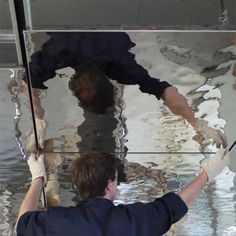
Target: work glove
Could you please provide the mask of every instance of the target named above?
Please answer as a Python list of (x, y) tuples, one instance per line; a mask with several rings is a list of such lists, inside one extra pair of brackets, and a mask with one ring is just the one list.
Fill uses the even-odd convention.
[[(42, 149), (44, 148), (44, 142), (46, 133), (47, 123), (42, 119), (40, 119), (36, 118), (35, 121), (36, 121), (37, 135), (39, 147)], [(28, 140), (27, 146), (27, 150), (32, 152), (36, 151), (35, 134), (31, 134)]]
[(227, 147), (227, 141), (226, 137), (220, 130), (212, 128), (208, 126), (208, 122), (204, 120), (199, 119), (197, 122), (196, 127), (195, 125), (194, 129), (199, 132), (205, 136), (205, 138), (209, 138), (213, 139), (213, 143), (217, 145), (215, 146), (218, 148), (220, 148), (222, 145), (224, 149), (225, 148)]
[(229, 163), (230, 162), (230, 158), (229, 151), (222, 148), (220, 148), (214, 155), (207, 160), (203, 160), (200, 166), (200, 168), (202, 168), (207, 172), (208, 178), (208, 182), (212, 181)]
[(33, 181), (38, 178), (43, 177), (44, 179), (44, 185), (46, 185), (47, 181), (46, 171), (45, 169), (44, 160), (44, 156), (43, 154), (39, 155), (38, 159), (36, 161), (36, 156), (33, 152), (29, 157), (27, 161), (32, 177), (32, 181)]

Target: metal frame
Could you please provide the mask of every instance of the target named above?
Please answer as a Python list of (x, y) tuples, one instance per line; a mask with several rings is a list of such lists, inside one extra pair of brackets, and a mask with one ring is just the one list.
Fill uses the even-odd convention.
[(32, 30), (33, 29), (32, 22), (31, 6), (30, 0), (23, 0), (23, 4), (25, 16), (26, 29), (28, 30)]
[(13, 29), (14, 34), (15, 36), (15, 40), (17, 56), (19, 66), (23, 66), (23, 60), (21, 46), (20, 42), (20, 38), (18, 29), (18, 25), (17, 20), (15, 7), (14, 0), (9, 0), (8, 3), (9, 1), (9, 6), (10, 10), (11, 18)]

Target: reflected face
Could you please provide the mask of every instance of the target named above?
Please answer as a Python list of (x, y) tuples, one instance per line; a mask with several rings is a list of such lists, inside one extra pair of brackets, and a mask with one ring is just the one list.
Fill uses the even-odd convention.
[(91, 81), (87, 78), (83, 76), (81, 76), (78, 80), (76, 84), (77, 86), (75, 90), (73, 91), (73, 95), (76, 96), (83, 105), (90, 105), (93, 101), (96, 95), (96, 92), (94, 86)]
[(77, 96), (80, 101), (83, 105), (87, 105), (91, 104), (91, 103), (94, 99), (96, 95), (96, 93), (94, 89), (92, 88), (80, 88), (78, 94), (78, 96)]
[(108, 108), (109, 107), (113, 106), (114, 102), (114, 88), (112, 84), (102, 71), (91, 68), (83, 68), (83, 66), (80, 70), (76, 71), (75, 75), (70, 79), (68, 86), (72, 93), (79, 101), (79, 106), (85, 108), (91, 112), (98, 114), (105, 114)]

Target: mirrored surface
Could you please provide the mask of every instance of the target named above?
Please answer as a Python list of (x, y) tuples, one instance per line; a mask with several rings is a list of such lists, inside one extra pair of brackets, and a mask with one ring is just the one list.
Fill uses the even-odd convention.
[(1, 155), (0, 164), (0, 213), (1, 211), (0, 220), (0, 235), (8, 235), (9, 228), (16, 219), (16, 217), (25, 188), (25, 184), (29, 179), (29, 171), (25, 160), (24, 160), (26, 152), (25, 148), (26, 138), (26, 134), (32, 127), (32, 123), (30, 119), (31, 115), (26, 105), (28, 98), (23, 93), (21, 82), (23, 71), (11, 69), (0, 69), (0, 109), (1, 113), (0, 120), (0, 157)]
[[(27, 137), (26, 134), (31, 126), (30, 114), (27, 109), (28, 101), (21, 85), (21, 76), (14, 71), (1, 71), (1, 93), (0, 106), (5, 112), (1, 117), (1, 147), (0, 198), (1, 203), (0, 234), (4, 236), (8, 235), (10, 227), (14, 226), (20, 203), (25, 195), (31, 181), (30, 174), (27, 164), (23, 159), (25, 149), (21, 149)], [(114, 204), (125, 203), (131, 203), (137, 201), (145, 202), (154, 200), (157, 197), (170, 191), (178, 191), (195, 177), (198, 170), (200, 161), (207, 156), (205, 154), (185, 153), (177, 153), (173, 154), (167, 153), (133, 153), (122, 156), (117, 153), (118, 158), (123, 157), (124, 169), (128, 179), (119, 186), (118, 197)], [(199, 235), (235, 235), (235, 174), (227, 168), (217, 178), (214, 182), (206, 186), (196, 201), (190, 208), (188, 213), (184, 219), (172, 227), (167, 235), (188, 235), (192, 236)], [(52, 145), (52, 141), (59, 142), (59, 140), (47, 139), (45, 145), (46, 147), (45, 152), (48, 177), (48, 181), (52, 181), (57, 189), (60, 202), (61, 205), (65, 206), (74, 205), (78, 199), (76, 192), (72, 187), (70, 175), (70, 168), (74, 159), (80, 157), (80, 153), (69, 153), (75, 142), (79, 135), (64, 136), (64, 140), (68, 141), (66, 146), (63, 141), (64, 148), (59, 152), (55, 153), (50, 149)], [(173, 123), (181, 121), (169, 118), (167, 123), (161, 127), (168, 133), (169, 147), (171, 151), (178, 149), (178, 144), (173, 145), (172, 132), (179, 127)], [(19, 123), (14, 123), (15, 117), (17, 121), (20, 116)], [(231, 166), (236, 158), (232, 158)], [(15, 138), (20, 138), (17, 143)], [(50, 202), (55, 204), (55, 200)], [(23, 142), (21, 146), (19, 141)], [(136, 129), (140, 128), (136, 125)]]
[[(235, 99), (235, 32), (103, 32), (25, 32), (28, 56), (35, 115), (40, 121), (36, 124), (39, 135), (46, 131), (45, 140), (50, 140), (50, 150), (56, 152), (82, 152), (95, 149), (101, 149), (110, 152), (191, 152), (214, 151), (215, 149), (210, 139), (206, 140), (193, 129), (191, 125), (180, 117), (172, 114), (163, 103), (160, 94), (159, 87), (165, 86), (165, 82), (155, 85), (158, 78), (175, 86), (193, 108), (196, 118), (203, 118), (208, 121), (210, 126), (223, 131), (227, 121), (228, 127), (232, 127), (235, 116), (234, 109), (229, 112), (230, 106), (226, 104)], [(228, 128), (226, 134), (230, 145), (234, 140), (233, 133)], [(105, 74), (100, 75), (97, 68), (102, 69)], [(147, 85), (149, 79), (154, 82)], [(133, 74), (129, 78), (127, 72)]]

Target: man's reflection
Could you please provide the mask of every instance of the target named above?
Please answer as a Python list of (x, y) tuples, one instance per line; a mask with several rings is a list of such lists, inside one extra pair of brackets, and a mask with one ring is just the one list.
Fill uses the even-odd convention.
[[(208, 122), (195, 117), (191, 108), (184, 97), (178, 93), (178, 90), (167, 82), (154, 78), (149, 75), (147, 70), (136, 62), (134, 54), (129, 51), (135, 45), (126, 33), (122, 32), (71, 32), (63, 33), (48, 33), (51, 37), (47, 42), (43, 44), (42, 49), (31, 56), (31, 60), (29, 64), (32, 84), (36, 118), (43, 120), (43, 112), (37, 91), (33, 89), (47, 89), (44, 82), (56, 76), (56, 70), (67, 67), (71, 67), (76, 70), (76, 75), (72, 78), (69, 86), (84, 106), (93, 111), (105, 112), (105, 108), (102, 108), (101, 101), (109, 95), (105, 87), (110, 85), (104, 77), (107, 77), (120, 83), (129, 85), (134, 84), (139, 85), (141, 92), (147, 93), (156, 96), (157, 99), (163, 99), (165, 105), (176, 115), (180, 115), (190, 123), (196, 131), (202, 133), (205, 137), (210, 138), (216, 143), (219, 148), (222, 144), (225, 148), (228, 145), (226, 139), (222, 132), (208, 126)], [(40, 134), (45, 134), (44, 130), (45, 125), (41, 122), (36, 120), (38, 131), (38, 139), (42, 141), (38, 143), (43, 147), (43, 138), (40, 138)], [(109, 105), (111, 101), (107, 98), (106, 105)], [(83, 73), (84, 68), (88, 68), (86, 73)], [(92, 76), (87, 76), (89, 72)], [(102, 96), (98, 95), (101, 91)], [(92, 85), (91, 80), (94, 80)]]

